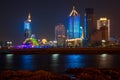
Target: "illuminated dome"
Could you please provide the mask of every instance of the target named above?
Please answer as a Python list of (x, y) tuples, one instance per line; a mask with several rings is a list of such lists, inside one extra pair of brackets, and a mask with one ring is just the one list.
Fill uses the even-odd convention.
[(44, 44), (48, 41), (46, 39), (42, 39), (42, 43)]

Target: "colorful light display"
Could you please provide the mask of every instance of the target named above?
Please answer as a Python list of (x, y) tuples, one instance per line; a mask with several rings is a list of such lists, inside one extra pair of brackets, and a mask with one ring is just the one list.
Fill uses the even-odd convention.
[(24, 40), (26, 41), (23, 42), (24, 45), (28, 45), (34, 47), (39, 45), (37, 41), (35, 40), (37, 39), (32, 38), (28, 38)]

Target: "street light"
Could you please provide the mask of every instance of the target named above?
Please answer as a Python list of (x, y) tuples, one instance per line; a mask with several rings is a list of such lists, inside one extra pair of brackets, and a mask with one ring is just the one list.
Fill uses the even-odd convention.
[(7, 46), (9, 49), (12, 45), (12, 41), (7, 41)]

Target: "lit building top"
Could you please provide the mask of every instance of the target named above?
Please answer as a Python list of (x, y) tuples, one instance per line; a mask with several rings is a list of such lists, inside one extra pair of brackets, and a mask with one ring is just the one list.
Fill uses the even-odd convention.
[(79, 15), (77, 11), (75, 10), (75, 6), (73, 6), (73, 8), (70, 14), (68, 15), (71, 16), (75, 16)]
[(97, 29), (99, 30), (101, 27), (106, 26), (106, 27), (110, 27), (110, 20), (105, 17), (103, 17), (98, 20), (97, 21)]
[(105, 16), (104, 18), (100, 18), (100, 20), (103, 20), (101, 21), (106, 20), (108, 19), (106, 18)]
[(27, 21), (30, 22), (31, 22), (31, 17), (30, 13), (29, 13)]

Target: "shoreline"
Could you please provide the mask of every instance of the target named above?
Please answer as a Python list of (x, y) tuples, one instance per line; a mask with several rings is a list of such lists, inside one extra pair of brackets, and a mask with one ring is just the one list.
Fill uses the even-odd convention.
[(0, 72), (0, 80), (22, 80), (20, 79), (29, 80), (41, 80), (39, 79), (44, 80), (119, 80), (120, 78), (120, 69), (118, 68), (72, 68), (70, 69), (69, 69), (64, 72), (62, 73), (64, 74), (60, 74), (49, 72), (50, 71), (40, 70), (33, 71), (23, 70), (15, 70), (17, 71), (11, 70), (7, 70)]
[(0, 51), (0, 55), (2, 53), (6, 54), (4, 53), (11, 54), (101, 54), (105, 53), (110, 54), (120, 54), (120, 48), (29, 48), (27, 49), (1, 49)]

